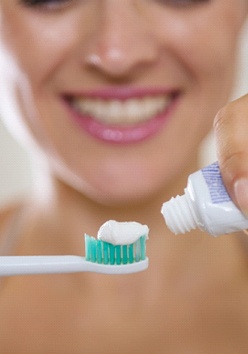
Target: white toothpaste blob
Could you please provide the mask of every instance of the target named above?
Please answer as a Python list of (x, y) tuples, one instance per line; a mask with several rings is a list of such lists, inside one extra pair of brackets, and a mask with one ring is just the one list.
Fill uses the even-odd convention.
[(115, 245), (124, 245), (131, 244), (135, 242), (142, 236), (146, 236), (146, 240), (148, 237), (149, 229), (147, 225), (143, 225), (137, 222), (118, 222), (114, 220), (109, 220), (102, 225), (99, 230), (97, 236), (98, 239)]

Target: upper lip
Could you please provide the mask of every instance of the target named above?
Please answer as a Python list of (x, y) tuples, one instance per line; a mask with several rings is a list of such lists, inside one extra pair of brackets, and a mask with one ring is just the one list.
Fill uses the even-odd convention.
[(124, 87), (107, 87), (109, 88), (104, 88), (88, 90), (77, 90), (69, 92), (63, 95), (66, 99), (70, 99), (78, 97), (79, 98), (91, 98), (111, 100), (111, 99), (118, 100), (125, 100), (135, 98), (140, 98), (150, 96), (165, 95), (169, 95), (172, 97), (178, 96), (181, 91), (180, 89), (170, 88), (156, 88), (150, 87), (146, 88)]

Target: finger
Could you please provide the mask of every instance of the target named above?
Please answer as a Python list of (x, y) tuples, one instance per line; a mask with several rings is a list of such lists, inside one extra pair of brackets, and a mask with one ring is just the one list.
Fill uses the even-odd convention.
[(234, 101), (233, 101), (220, 110), (216, 116), (214, 122), (214, 129), (216, 141), (217, 155), (224, 183), (232, 199), (241, 210), (248, 216), (248, 95), (246, 95)]

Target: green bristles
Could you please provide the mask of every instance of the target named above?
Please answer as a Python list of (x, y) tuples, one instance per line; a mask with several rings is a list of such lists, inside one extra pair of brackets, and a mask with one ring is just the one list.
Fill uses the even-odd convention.
[(86, 235), (85, 236), (85, 259), (88, 261), (101, 264), (119, 265), (124, 264), (129, 264), (143, 260), (145, 260), (146, 256), (146, 236), (141, 236), (135, 243), (127, 245), (116, 245), (116, 246), (106, 242), (98, 240), (96, 238)]

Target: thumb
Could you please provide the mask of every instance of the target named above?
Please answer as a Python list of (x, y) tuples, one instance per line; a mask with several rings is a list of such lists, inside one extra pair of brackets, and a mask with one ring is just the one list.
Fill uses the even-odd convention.
[(238, 99), (229, 103), (218, 112), (214, 120), (214, 131), (215, 135), (218, 159), (223, 181), (230, 196), (234, 202), (247, 217), (248, 215), (248, 94)]

